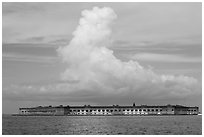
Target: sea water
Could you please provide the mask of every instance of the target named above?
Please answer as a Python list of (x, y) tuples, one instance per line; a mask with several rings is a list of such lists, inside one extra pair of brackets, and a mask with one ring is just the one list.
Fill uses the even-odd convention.
[(188, 135), (193, 134), (198, 135), (202, 134), (202, 116), (195, 115), (191, 116), (183, 115), (185, 116), (17, 116), (3, 115), (2, 120), (2, 134), (5, 135), (9, 134), (16, 135), (22, 134), (35, 135), (42, 134), (47, 135), (51, 134), (52, 135), (59, 135), (63, 134), (68, 135), (84, 135), (88, 134), (97, 135), (99, 134), (108, 135), (122, 134), (127, 135), (143, 135), (141, 134), (153, 135), (160, 134), (165, 135), (170, 134), (183, 135)]

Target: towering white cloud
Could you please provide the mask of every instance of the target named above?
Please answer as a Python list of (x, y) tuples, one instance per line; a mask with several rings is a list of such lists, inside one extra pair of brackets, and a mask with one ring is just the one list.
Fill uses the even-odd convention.
[(67, 81), (67, 83), (74, 83), (76, 88), (71, 88), (66, 90), (76, 90), (78, 89), (88, 91), (86, 90), (97, 92), (116, 94), (120, 93), (121, 94), (130, 93), (139, 96), (145, 94), (151, 95), (160, 93), (170, 95), (187, 95), (192, 93), (197, 87), (198, 81), (194, 78), (185, 76), (163, 75), (156, 74), (152, 70), (146, 69), (142, 66), (136, 61), (131, 60), (127, 62), (123, 62), (115, 57), (112, 50), (108, 49), (111, 44), (111, 25), (113, 21), (117, 16), (112, 9), (107, 7), (101, 8), (95, 7), (91, 10), (86, 10), (82, 11), (82, 17), (79, 22), (79, 26), (77, 28), (73, 33), (73, 38), (68, 45), (64, 47), (60, 47), (57, 51), (63, 62), (67, 64), (67, 69), (61, 75), (62, 80)]

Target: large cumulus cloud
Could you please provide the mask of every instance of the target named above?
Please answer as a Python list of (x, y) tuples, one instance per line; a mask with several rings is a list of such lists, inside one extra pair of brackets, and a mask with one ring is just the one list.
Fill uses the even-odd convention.
[(110, 8), (106, 7), (102, 8), (95, 7), (91, 10), (86, 10), (82, 11), (82, 16), (76, 29), (73, 33), (73, 37), (68, 46), (60, 47), (57, 51), (62, 60), (67, 66), (66, 70), (61, 74), (61, 78), (64, 82), (62, 87), (67, 93), (80, 91), (84, 92), (88, 91), (94, 94), (115, 95), (125, 95), (127, 94), (135, 96), (147, 96), (151, 97), (156, 96), (182, 96), (194, 94), (197, 90), (201, 90), (198, 88), (199, 82), (195, 78), (181, 75), (180, 76), (156, 74), (156, 73), (149, 69), (147, 69), (140, 65), (138, 61), (132, 61), (124, 62), (115, 57), (112, 50), (109, 48), (112, 42), (111, 37), (111, 26), (113, 22), (117, 17), (114, 11)]

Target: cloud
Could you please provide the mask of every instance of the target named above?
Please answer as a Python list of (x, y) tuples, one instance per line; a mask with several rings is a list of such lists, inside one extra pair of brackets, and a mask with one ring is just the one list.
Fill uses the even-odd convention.
[(45, 38), (46, 37), (38, 36), (37, 37), (33, 37), (25, 39), (24, 42), (31, 43), (43, 43), (43, 42)]
[(2, 60), (11, 61), (16, 61), (25, 62), (40, 63), (53, 63), (57, 62), (58, 58), (57, 57), (47, 56), (38, 56), (30, 55), (15, 53), (11, 53), (11, 52), (9, 53), (3, 53), (2, 56)]
[[(140, 96), (145, 95), (166, 95), (181, 96), (189, 94), (193, 94), (197, 88), (198, 81), (194, 77), (167, 75), (161, 75), (157, 74), (151, 70), (147, 69), (140, 65), (138, 61), (133, 61), (123, 62), (115, 57), (112, 50), (109, 48), (112, 42), (111, 37), (111, 27), (113, 20), (115, 20), (117, 16), (114, 11), (110, 8), (105, 7), (103, 8), (94, 7), (92, 10), (86, 10), (82, 11), (82, 17), (79, 22), (79, 26), (77, 28), (73, 33), (73, 38), (67, 46), (61, 47), (57, 50), (59, 55), (63, 61), (63, 62), (67, 64), (67, 68), (64, 73), (61, 74), (61, 79), (68, 82), (73, 81), (78, 81), (77, 87), (82, 89), (80, 90), (89, 90), (97, 92), (101, 92), (107, 94), (132, 94)], [(189, 61), (183, 57), (177, 57), (173, 56), (173, 60), (180, 59), (180, 61)], [(169, 62), (171, 55), (163, 55), (166, 57), (162, 60)], [(157, 57), (152, 59), (155, 60), (162, 55), (151, 54)]]
[(33, 11), (42, 12), (44, 11), (44, 5), (39, 3), (18, 3), (14, 2), (16, 3), (3, 2), (2, 5), (2, 15), (4, 16), (8, 14), (15, 14), (19, 13), (26, 14), (29, 12), (31, 12), (32, 14)]
[(164, 62), (183, 62), (194, 63), (192, 62), (197, 63), (202, 62), (202, 58), (198, 57), (190, 57), (178, 55), (168, 54), (151, 53), (150, 53), (140, 53), (136, 54), (130, 57), (131, 59), (136, 60), (149, 61)]

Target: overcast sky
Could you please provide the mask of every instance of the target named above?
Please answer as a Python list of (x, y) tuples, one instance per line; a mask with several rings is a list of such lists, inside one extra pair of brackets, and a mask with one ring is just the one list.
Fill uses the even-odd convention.
[(134, 102), (139, 105), (142, 104), (160, 105), (167, 104), (178, 104), (201, 107), (202, 103), (201, 95), (202, 63), (202, 7), (201, 3), (3, 3), (2, 48), (3, 85), (2, 89), (3, 113), (17, 113), (19, 107), (29, 107), (41, 105), (82, 105), (86, 104), (97, 105), (110, 105), (114, 104), (125, 105), (130, 105)]

